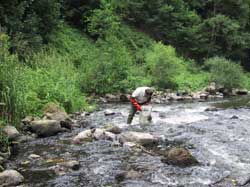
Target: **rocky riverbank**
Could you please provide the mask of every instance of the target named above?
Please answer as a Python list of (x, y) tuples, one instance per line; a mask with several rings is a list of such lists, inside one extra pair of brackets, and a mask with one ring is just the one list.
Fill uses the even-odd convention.
[[(153, 96), (152, 101), (153, 103), (160, 104), (165, 104), (170, 103), (176, 101), (202, 101), (218, 99), (222, 99), (226, 97), (235, 96), (249, 95), (250, 93), (248, 90), (244, 89), (235, 89), (229, 90), (215, 84), (216, 83), (211, 83), (211, 84), (204, 88), (203, 90), (195, 92), (182, 91), (176, 92), (171, 92), (171, 90), (160, 91), (156, 91)], [(102, 103), (119, 102), (128, 102), (129, 100), (130, 94), (125, 94), (121, 93), (115, 95), (111, 94), (107, 94), (103, 97), (101, 97), (97, 98), (98, 101)]]
[[(154, 184), (145, 182), (145, 173), (135, 168), (130, 166), (126, 169), (122, 169), (121, 163), (116, 166), (116, 162), (108, 157), (114, 157), (126, 165), (130, 165), (127, 157), (134, 157), (136, 160), (132, 161), (135, 165), (139, 163), (137, 159), (142, 159), (141, 154), (147, 157), (146, 163), (153, 158), (155, 164), (162, 169), (166, 166), (175, 168), (175, 172), (177, 184), (182, 184), (182, 180), (178, 181), (178, 172), (204, 169), (208, 172), (205, 177), (197, 176), (210, 181), (205, 184), (194, 179), (187, 179), (203, 186), (210, 185), (216, 183), (226, 184), (225, 178), (236, 178), (238, 184), (248, 183), (248, 175), (246, 169), (243, 173), (238, 171), (239, 165), (248, 166), (247, 160), (243, 161), (238, 160), (239, 164), (232, 163), (232, 168), (228, 167), (228, 163), (232, 162), (231, 157), (226, 155), (233, 150), (223, 150), (227, 159), (225, 163), (219, 154), (218, 150), (211, 154), (211, 147), (205, 143), (203, 148), (201, 139), (197, 138), (203, 134), (205, 139), (208, 141), (218, 138), (225, 142), (230, 147), (230, 142), (214, 131), (211, 136), (206, 131), (212, 126), (220, 132), (221, 125), (229, 128), (229, 131), (236, 128), (237, 122), (245, 128), (247, 108), (242, 112), (238, 110), (232, 111), (232, 115), (224, 119), (228, 114), (228, 110), (222, 111), (217, 109), (206, 102), (200, 102), (205, 104), (200, 111), (192, 114), (192, 107), (197, 108), (199, 102), (194, 102), (189, 110), (186, 104), (163, 105), (165, 108), (154, 106), (152, 126), (139, 126), (137, 116), (134, 122), (129, 128), (125, 123), (128, 110), (125, 104), (125, 109), (118, 103), (110, 106), (106, 106), (98, 112), (88, 113), (77, 113), (70, 116), (56, 106), (53, 106), (46, 110), (42, 118), (32, 117), (27, 117), (22, 120), (24, 128), (21, 134), (12, 126), (6, 126), (4, 130), (12, 145), (8, 152), (0, 153), (0, 183), (4, 186), (13, 186), (24, 183), (30, 186), (44, 186), (45, 184), (62, 185), (62, 176), (70, 176), (75, 173), (78, 175), (87, 174), (83, 167), (91, 167), (90, 172), (99, 173), (99, 169), (92, 167), (93, 163), (87, 160), (92, 156), (97, 156), (98, 159), (106, 158), (110, 163), (114, 164), (113, 175), (108, 171), (107, 176), (103, 173), (104, 181), (93, 182), (90, 175), (86, 181), (86, 186), (107, 184), (110, 182), (117, 185), (129, 180), (133, 180), (140, 184), (140, 180), (144, 180), (143, 184), (150, 185)], [(216, 167), (221, 167), (221, 162), (223, 165), (223, 173), (214, 178), (208, 177), (209, 173), (208, 169), (222, 171)], [(238, 138), (238, 131), (229, 135), (235, 137), (234, 141), (238, 142), (247, 135), (248, 131), (247, 129), (242, 138)], [(156, 92), (152, 103), (158, 103), (156, 99), (165, 100), (161, 96), (164, 92)], [(201, 95), (197, 101), (204, 101), (210, 97), (203, 98)], [(42, 181), (35, 180), (32, 176), (40, 176)], [(153, 181), (159, 181), (160, 174), (158, 173)], [(170, 184), (162, 178), (160, 184)], [(153, 164), (152, 166), (148, 166), (150, 171), (155, 172)], [(231, 173), (235, 171), (239, 172), (236, 176)], [(237, 93), (241, 95), (244, 91), (238, 91)], [(212, 160), (206, 161), (205, 156)], [(212, 166), (203, 166), (208, 163)], [(239, 159), (235, 155), (233, 159)], [(168, 103), (172, 100), (168, 98)], [(218, 119), (218, 115), (223, 118)], [(65, 186), (75, 186), (69, 184)], [(175, 108), (176, 105), (181, 108)], [(181, 110), (187, 107), (185, 111)], [(219, 125), (210, 125), (214, 123)], [(245, 150), (248, 147), (243, 146)], [(80, 184), (85, 182), (81, 180)], [(213, 121), (209, 124), (209, 120)], [(120, 168), (115, 172), (116, 168)], [(240, 149), (240, 152), (245, 151)], [(66, 177), (70, 181), (72, 180)]]

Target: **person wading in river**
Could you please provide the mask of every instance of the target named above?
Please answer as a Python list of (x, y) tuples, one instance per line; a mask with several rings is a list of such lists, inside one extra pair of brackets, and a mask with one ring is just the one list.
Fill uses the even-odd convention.
[(127, 122), (127, 124), (131, 124), (134, 116), (137, 111), (142, 111), (141, 105), (147, 104), (151, 101), (152, 95), (154, 91), (152, 88), (148, 87), (138, 87), (132, 94), (130, 98), (131, 106), (128, 117)]

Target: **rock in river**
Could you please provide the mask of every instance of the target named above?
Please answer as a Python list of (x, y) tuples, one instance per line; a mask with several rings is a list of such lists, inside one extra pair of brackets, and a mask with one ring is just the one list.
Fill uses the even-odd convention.
[(152, 135), (148, 133), (137, 132), (133, 132), (131, 131), (129, 132), (125, 132), (121, 134), (119, 138), (120, 142), (124, 143), (127, 142), (131, 142), (138, 143), (142, 145), (146, 145), (155, 143), (157, 142), (157, 138), (156, 138)]
[(24, 181), (24, 177), (18, 172), (14, 170), (6, 170), (0, 173), (0, 186), (2, 187), (15, 186), (23, 182)]
[(41, 136), (46, 137), (51, 136), (63, 131), (63, 129), (62, 129), (59, 121), (53, 120), (35, 120), (30, 123), (30, 126), (31, 130), (39, 136)]
[(163, 161), (169, 164), (175, 165), (183, 167), (190, 166), (198, 164), (198, 162), (195, 157), (193, 157), (189, 151), (187, 149), (183, 148), (173, 148), (171, 149), (165, 153), (165, 159)]
[(4, 127), (3, 130), (3, 131), (7, 136), (9, 140), (14, 140), (20, 136), (20, 134), (14, 126), (12, 126), (8, 125)]

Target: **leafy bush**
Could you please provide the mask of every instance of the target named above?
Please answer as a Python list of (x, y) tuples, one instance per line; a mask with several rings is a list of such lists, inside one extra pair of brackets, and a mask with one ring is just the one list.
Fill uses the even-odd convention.
[(125, 87), (126, 89), (126, 84), (125, 84), (128, 74), (129, 67), (131, 66), (131, 58), (126, 48), (124, 47), (122, 42), (115, 37), (110, 36), (105, 40), (99, 40), (97, 43), (98, 48), (96, 50), (94, 55), (92, 51), (93, 58), (90, 62), (82, 63), (80, 68), (81, 70), (81, 74), (80, 72), (82, 91), (84, 92), (101, 94), (111, 92), (123, 91)]
[(200, 90), (206, 86), (208, 85), (209, 81), (209, 74), (205, 72), (202, 72), (192, 73), (188, 71), (182, 71), (177, 75), (175, 79), (176, 83), (178, 86), (178, 90), (183, 91), (188, 91), (188, 92), (192, 91), (196, 91)]
[(240, 65), (240, 64), (235, 63), (222, 57), (214, 57), (206, 60), (204, 64), (205, 69), (207, 69), (210, 73), (210, 81), (216, 82), (218, 84), (223, 86), (228, 89), (237, 88), (243, 87), (244, 77), (244, 73), (242, 68)]
[(26, 114), (41, 114), (44, 106), (48, 103), (52, 102), (59, 103), (67, 112), (71, 112), (75, 111), (80, 110), (87, 106), (83, 95), (80, 90), (80, 86), (77, 71), (72, 63), (68, 61), (68, 59), (61, 56), (52, 50), (53, 51), (47, 52), (42, 52), (34, 56), (32, 60), (36, 66), (32, 68), (26, 66), (23, 70), (23, 79), (25, 86), (25, 99), (24, 97), (25, 104)]
[(182, 61), (183, 60), (177, 57), (177, 56), (174, 48), (170, 46), (166, 46), (161, 43), (158, 43), (153, 46), (153, 49), (149, 51), (146, 55), (146, 61), (149, 71), (149, 73), (152, 77), (152, 83), (160, 88), (176, 88), (177, 86), (175, 81), (175, 77), (178, 73), (180, 69)]
[(117, 35), (117, 37), (124, 42), (125, 47), (128, 49), (134, 62), (141, 65), (145, 63), (145, 56), (149, 48), (151, 48), (155, 42), (148, 36), (144, 33), (137, 30), (135, 28), (124, 25), (121, 25), (119, 34), (118, 32)]

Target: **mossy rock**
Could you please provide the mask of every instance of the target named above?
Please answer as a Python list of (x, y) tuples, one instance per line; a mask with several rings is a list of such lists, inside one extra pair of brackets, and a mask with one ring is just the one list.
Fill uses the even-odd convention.
[(44, 106), (43, 112), (46, 113), (54, 113), (61, 112), (65, 112), (64, 108), (61, 107), (57, 104), (52, 102), (47, 104)]
[(198, 163), (197, 159), (193, 156), (192, 155), (187, 149), (183, 148), (173, 148), (165, 152), (165, 159), (164, 157), (163, 161), (169, 164), (175, 165), (177, 166), (184, 167), (191, 166), (199, 164)]

